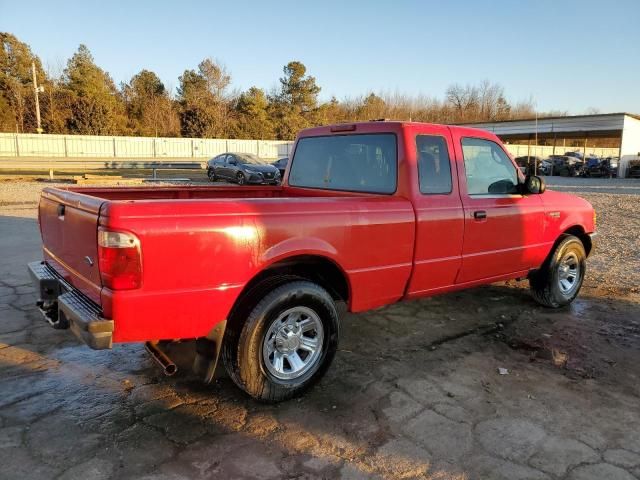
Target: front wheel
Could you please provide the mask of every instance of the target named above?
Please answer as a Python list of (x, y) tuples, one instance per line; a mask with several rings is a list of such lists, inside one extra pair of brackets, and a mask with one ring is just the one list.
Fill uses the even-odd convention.
[(223, 348), (223, 359), (228, 373), (236, 384), (254, 398), (267, 402), (275, 402), (285, 400), (300, 394), (319, 380), (329, 367), (337, 349), (339, 333), (339, 320), (336, 306), (330, 295), (320, 286), (311, 282), (301, 280), (284, 284), (264, 296), (253, 309), (244, 323), (238, 327), (231, 326)]
[(531, 275), (530, 284), (533, 297), (537, 302), (546, 307), (555, 308), (567, 305), (577, 297), (583, 282), (586, 270), (586, 255), (583, 243), (577, 237), (567, 234), (557, 246), (540, 270)]

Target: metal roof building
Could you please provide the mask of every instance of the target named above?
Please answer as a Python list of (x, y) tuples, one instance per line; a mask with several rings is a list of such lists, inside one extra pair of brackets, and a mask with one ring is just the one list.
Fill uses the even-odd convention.
[(619, 151), (619, 176), (625, 176), (629, 160), (640, 158), (640, 116), (627, 113), (612, 113), (608, 114), (602, 114), (540, 118), (506, 121), (475, 123), (465, 125), (493, 132), (505, 142), (520, 140), (531, 141), (535, 139), (555, 142), (559, 139), (580, 139), (584, 141), (585, 153), (589, 139), (600, 138), (620, 138)]

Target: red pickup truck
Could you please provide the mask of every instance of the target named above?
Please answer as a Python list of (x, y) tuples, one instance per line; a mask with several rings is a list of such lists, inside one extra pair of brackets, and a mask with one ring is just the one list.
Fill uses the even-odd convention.
[(28, 265), (40, 293), (39, 307), (53, 326), (70, 329), (93, 349), (111, 348), (116, 342), (143, 342), (171, 374), (171, 362), (161, 349), (162, 341), (195, 338), (196, 369), (206, 381), (212, 378), (219, 356), (236, 384), (258, 400), (275, 401), (291, 397), (317, 381), (330, 364), (338, 346), (340, 301), (352, 312), (361, 312), (397, 302), (514, 278), (529, 279), (534, 299), (548, 308), (570, 304), (580, 290), (595, 228), (595, 212), (589, 203), (579, 198), (546, 189), (540, 177), (524, 177), (495, 135), (475, 129), (430, 124), (386, 121), (334, 125), (305, 130), (298, 136), (282, 186), (187, 186), (140, 188), (45, 188), (38, 206), (45, 261)]

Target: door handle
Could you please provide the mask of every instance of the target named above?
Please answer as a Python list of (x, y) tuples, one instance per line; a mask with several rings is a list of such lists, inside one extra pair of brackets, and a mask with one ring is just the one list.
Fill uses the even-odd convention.
[(485, 219), (487, 218), (487, 214), (486, 211), (482, 211), (475, 211), (473, 214), (474, 218), (477, 219)]
[(65, 205), (63, 204), (59, 204), (57, 207), (57, 213), (58, 217), (63, 217), (65, 214)]

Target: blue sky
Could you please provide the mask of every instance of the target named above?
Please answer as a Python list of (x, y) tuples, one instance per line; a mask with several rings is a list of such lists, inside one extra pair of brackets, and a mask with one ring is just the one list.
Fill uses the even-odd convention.
[(81, 42), (87, 44), (97, 61), (119, 84), (143, 68), (154, 70), (169, 87), (177, 87), (178, 77), (186, 68), (194, 68), (205, 57), (211, 56), (225, 63), (232, 75), (234, 88), (244, 89), (254, 85), (267, 89), (275, 86), (285, 64), (291, 60), (301, 60), (322, 87), (321, 98), (355, 96), (375, 90), (442, 97), (450, 83), (477, 83), (485, 78), (503, 85), (510, 101), (533, 98), (541, 111), (564, 110), (578, 114), (592, 108), (605, 112), (627, 111), (640, 113), (640, 0), (617, 0), (461, 1), (284, 1), (280, 2), (250, 1), (193, 2), (143, 1), (38, 1), (0, 0), (0, 30), (14, 33), (40, 56), (45, 66), (62, 67)]

